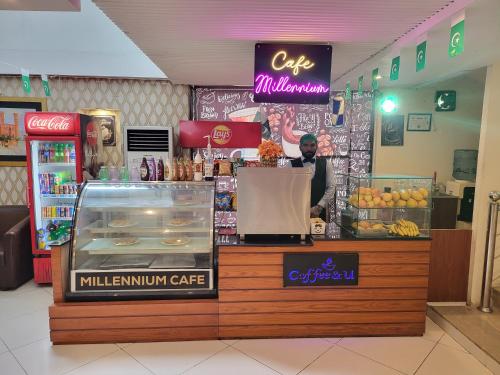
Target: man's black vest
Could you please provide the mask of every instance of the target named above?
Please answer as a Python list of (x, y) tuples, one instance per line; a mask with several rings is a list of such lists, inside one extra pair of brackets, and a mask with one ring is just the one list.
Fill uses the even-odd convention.
[[(316, 206), (323, 196), (324, 196), (326, 188), (326, 159), (316, 157), (315, 166), (315, 174), (311, 182), (311, 207)], [(291, 163), (292, 167), (303, 167), (302, 158), (292, 159)]]

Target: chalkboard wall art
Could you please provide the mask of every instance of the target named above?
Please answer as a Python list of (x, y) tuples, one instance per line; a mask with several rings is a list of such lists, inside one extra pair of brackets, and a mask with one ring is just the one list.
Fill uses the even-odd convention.
[[(371, 92), (354, 92), (350, 102), (344, 100), (344, 92), (331, 92), (330, 103), (325, 105), (317, 104), (286, 104), (254, 103), (252, 88), (220, 87), (196, 87), (193, 92), (193, 116), (195, 120), (223, 120), (248, 122), (253, 121), (261, 121), (262, 139), (270, 139), (282, 145), (287, 157), (298, 157), (300, 153), (298, 146), (300, 135), (311, 132), (318, 137), (318, 154), (324, 157), (332, 158), (336, 173), (370, 173), (373, 141), (373, 97)], [(215, 156), (219, 158), (242, 154), (249, 155), (253, 150), (218, 149), (214, 148)], [(338, 185), (337, 196), (341, 197), (347, 193), (347, 186)], [(337, 207), (336, 215), (340, 215), (340, 206)]]
[(381, 146), (403, 146), (404, 142), (404, 115), (385, 114), (387, 115), (382, 115), (381, 134)]

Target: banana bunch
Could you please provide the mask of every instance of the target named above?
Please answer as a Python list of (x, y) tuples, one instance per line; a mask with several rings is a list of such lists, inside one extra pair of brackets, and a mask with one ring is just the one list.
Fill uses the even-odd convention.
[(414, 222), (406, 220), (401, 219), (392, 224), (388, 226), (389, 234), (391, 234), (406, 237), (416, 237), (420, 235), (419, 228)]

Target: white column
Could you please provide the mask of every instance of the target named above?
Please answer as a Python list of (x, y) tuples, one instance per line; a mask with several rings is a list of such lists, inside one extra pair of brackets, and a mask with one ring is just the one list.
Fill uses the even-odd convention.
[[(478, 160), (474, 209), (472, 227), (472, 240), (469, 279), (468, 302), (478, 306), (480, 302), (484, 262), (489, 199), (487, 194), (493, 190), (500, 190), (500, 61), (488, 67), (486, 81), (481, 124), (479, 153)], [(500, 271), (500, 258), (497, 258), (495, 275)], [(500, 254), (500, 241), (497, 241), (497, 254)]]

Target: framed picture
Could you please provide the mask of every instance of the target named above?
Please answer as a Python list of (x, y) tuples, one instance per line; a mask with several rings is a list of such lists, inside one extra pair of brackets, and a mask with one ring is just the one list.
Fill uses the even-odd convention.
[(101, 130), (103, 146), (107, 147), (116, 146), (116, 127), (115, 116), (111, 115), (93, 115), (94, 122), (99, 130), (100, 128)]
[(121, 136), (120, 121), (119, 114), (121, 113), (117, 110), (109, 109), (79, 109), (78, 112), (87, 115), (92, 116), (94, 123), (101, 132), (102, 143), (104, 147), (118, 147), (120, 142), (119, 137)]
[(407, 131), (431, 131), (431, 126), (432, 114), (428, 113), (408, 113)]
[(403, 146), (404, 142), (404, 115), (384, 114), (386, 115), (382, 115), (381, 134), (381, 146)]
[(28, 112), (39, 111), (47, 111), (47, 102), (46, 98), (12, 97), (0, 97), (0, 166), (26, 166), (26, 159), (25, 138), (26, 134), (24, 126), (24, 114)]

